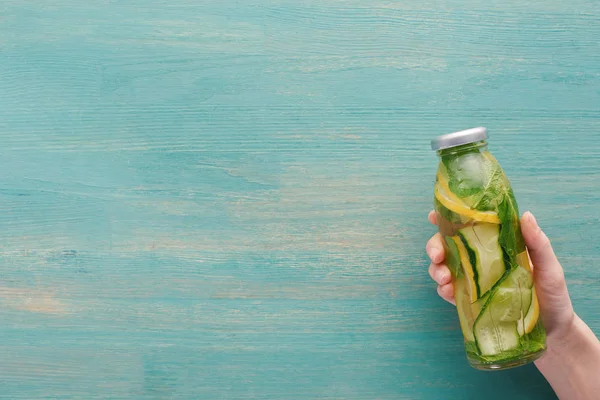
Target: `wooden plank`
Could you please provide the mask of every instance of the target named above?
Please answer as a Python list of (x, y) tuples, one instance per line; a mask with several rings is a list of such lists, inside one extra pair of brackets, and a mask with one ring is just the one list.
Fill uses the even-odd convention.
[(438, 134), (481, 124), (491, 129), (490, 147), (510, 176), (522, 210), (532, 209), (549, 233), (564, 264), (576, 311), (599, 332), (597, 272), (592, 266), (599, 258), (600, 153), (599, 2), (580, 0), (488, 3), (455, 0), (416, 2), (378, 1), (165, 1), (159, 0), (104, 2), (10, 0), (3, 3), (0, 30), (0, 279), (0, 358), (0, 396), (13, 399), (51, 398), (398, 399), (485, 398), (549, 399), (553, 392), (533, 366), (487, 374), (467, 367), (455, 311), (437, 297), (428, 276), (423, 244), (434, 231), (426, 222), (436, 162), (428, 141)]

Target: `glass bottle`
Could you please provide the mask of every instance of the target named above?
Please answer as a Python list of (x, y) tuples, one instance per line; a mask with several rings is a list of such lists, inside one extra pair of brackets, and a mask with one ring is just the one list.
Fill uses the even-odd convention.
[(528, 363), (540, 357), (546, 348), (546, 335), (539, 316), (539, 305), (534, 287), (530, 260), (521, 233), (518, 207), (510, 183), (497, 161), (487, 148), (487, 129), (480, 127), (440, 136), (432, 141), (432, 147), (440, 158), (434, 190), (434, 207), (436, 214), (436, 221), (443, 239), (446, 257), (445, 262), (451, 271), (457, 309), (468, 361), (474, 368), (486, 370), (504, 369)]

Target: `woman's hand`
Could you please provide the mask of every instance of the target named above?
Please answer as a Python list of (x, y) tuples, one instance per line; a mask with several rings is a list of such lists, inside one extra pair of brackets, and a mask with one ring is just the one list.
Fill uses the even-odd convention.
[[(600, 342), (587, 325), (575, 314), (567, 288), (563, 269), (555, 255), (549, 239), (538, 225), (533, 215), (527, 211), (521, 219), (521, 229), (533, 266), (534, 283), (540, 306), (540, 315), (547, 334), (547, 351), (535, 364), (551, 385), (560, 399), (579, 400), (600, 399)], [(437, 291), (444, 300), (454, 304), (454, 296), (450, 271), (444, 263), (445, 255), (441, 236), (438, 232), (427, 243), (426, 250), (431, 262), (428, 273), (438, 285)], [(432, 211), (429, 215), (430, 222), (435, 224), (436, 214)]]
[[(540, 306), (540, 311), (544, 325), (550, 340), (563, 340), (573, 326), (575, 315), (567, 288), (563, 269), (556, 257), (548, 238), (538, 225), (533, 215), (529, 211), (521, 218), (521, 229), (533, 266), (534, 283)], [(427, 243), (426, 250), (431, 262), (429, 269), (429, 273), (433, 280), (437, 282), (439, 295), (445, 300), (454, 304), (454, 296), (450, 271), (444, 263), (445, 254), (441, 236), (438, 232)], [(435, 225), (435, 214), (432, 210), (429, 215), (429, 221)]]

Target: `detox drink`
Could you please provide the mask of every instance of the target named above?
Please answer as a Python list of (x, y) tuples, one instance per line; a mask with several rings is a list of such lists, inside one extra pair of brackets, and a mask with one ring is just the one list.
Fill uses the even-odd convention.
[(467, 359), (474, 368), (486, 370), (510, 368), (528, 363), (540, 357), (546, 347), (546, 334), (539, 317), (539, 305), (533, 282), (531, 265), (521, 232), (518, 207), (510, 183), (497, 161), (487, 148), (487, 132), (485, 128), (475, 128), (438, 137), (432, 141), (432, 148), (437, 151), (439, 162), (434, 190), (434, 205), (438, 226), (444, 242), (446, 258), (445, 262), (451, 271), (457, 310), (461, 329), (464, 337)]

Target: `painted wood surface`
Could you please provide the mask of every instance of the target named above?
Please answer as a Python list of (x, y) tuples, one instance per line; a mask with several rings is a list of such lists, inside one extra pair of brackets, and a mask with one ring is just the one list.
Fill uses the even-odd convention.
[(0, 397), (10, 399), (56, 398), (230, 399), (549, 399), (553, 393), (533, 366), (486, 374), (466, 366), (456, 312), (439, 298), (428, 276), (424, 245), (435, 229), (427, 224), (436, 159), (428, 144), (433, 135), (484, 124), (491, 130), (491, 149), (510, 175), (522, 210), (532, 209), (553, 240), (564, 266), (577, 312), (600, 333), (599, 282), (600, 243), (600, 3), (594, 0), (467, 1), (254, 0), (2, 1), (0, 8)]

